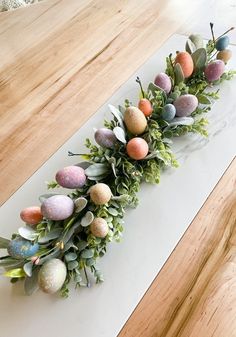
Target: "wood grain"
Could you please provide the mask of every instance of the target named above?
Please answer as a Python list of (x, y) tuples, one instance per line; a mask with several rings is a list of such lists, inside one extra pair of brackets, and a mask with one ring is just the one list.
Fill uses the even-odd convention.
[(118, 337), (231, 337), (236, 336), (236, 324), (235, 320), (236, 310), (236, 158), (232, 163), (197, 215), (194, 220), (145, 295), (120, 333)]

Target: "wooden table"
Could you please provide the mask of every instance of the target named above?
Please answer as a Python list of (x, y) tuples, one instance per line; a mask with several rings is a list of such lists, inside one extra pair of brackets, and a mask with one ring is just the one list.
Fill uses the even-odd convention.
[[(217, 25), (216, 30), (220, 33), (233, 24), (236, 16), (236, 0), (202, 2), (201, 1), (121, 0), (117, 1), (107, 0), (94, 1), (84, 0), (48, 0), (36, 5), (15, 11), (0, 14), (0, 108), (0, 203), (2, 204), (92, 115), (111, 95), (168, 37), (177, 32), (187, 34), (198, 31), (205, 37), (209, 37), (208, 21), (214, 21)], [(186, 233), (121, 332), (119, 336), (198, 337), (227, 337), (236, 336), (236, 324), (234, 318), (236, 313), (235, 238), (235, 197), (236, 161), (234, 161), (194, 220)], [(236, 43), (235, 32), (230, 40)], [(210, 13), (211, 17), (203, 16), (203, 12)]]

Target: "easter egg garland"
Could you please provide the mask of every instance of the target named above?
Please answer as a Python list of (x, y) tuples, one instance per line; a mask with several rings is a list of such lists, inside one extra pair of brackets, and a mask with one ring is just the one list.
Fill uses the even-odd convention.
[[(62, 297), (67, 297), (69, 292), (68, 285), (72, 280), (78, 286), (90, 286), (90, 277), (92, 273), (97, 283), (102, 282), (103, 277), (95, 262), (106, 253), (107, 244), (112, 241), (119, 241), (122, 235), (124, 214), (127, 207), (135, 207), (138, 203), (137, 192), (139, 191), (141, 182), (159, 183), (161, 171), (168, 166), (177, 167), (178, 165), (171, 150), (171, 139), (189, 133), (198, 133), (203, 136), (207, 136), (206, 126), (208, 122), (204, 115), (209, 111), (214, 100), (218, 98), (218, 89), (214, 91), (212, 87), (232, 78), (236, 72), (232, 71), (225, 72), (225, 65), (233, 53), (228, 49), (229, 41), (227, 34), (233, 27), (216, 39), (211, 22), (212, 39), (205, 46), (201, 35), (190, 35), (185, 46), (186, 51), (177, 52), (175, 58), (171, 53), (166, 59), (167, 67), (165, 72), (156, 75), (145, 91), (139, 78), (135, 81), (140, 85), (141, 93), (137, 107), (126, 99), (124, 106), (115, 107), (108, 105), (114, 119), (104, 122), (104, 127), (95, 131), (96, 146), (87, 138), (86, 143), (89, 153), (80, 155), (85, 162), (60, 169), (55, 176), (55, 180), (48, 184), (48, 189), (59, 187), (72, 189), (69, 195), (51, 193), (40, 196), (41, 206), (31, 206), (24, 209), (19, 216), (27, 225), (19, 228), (18, 233), (13, 234), (11, 240), (0, 238), (0, 248), (7, 250), (8, 255), (0, 257), (0, 266), (6, 270), (5, 276), (10, 277), (13, 283), (19, 280), (24, 280), (25, 293), (30, 295), (39, 288), (43, 291), (50, 294), (60, 291)], [(70, 156), (77, 155), (69, 151)]]

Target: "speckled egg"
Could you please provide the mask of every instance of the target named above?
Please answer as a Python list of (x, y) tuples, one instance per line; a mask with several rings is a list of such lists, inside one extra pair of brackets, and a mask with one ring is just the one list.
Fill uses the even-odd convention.
[(65, 281), (67, 273), (66, 264), (59, 259), (54, 258), (44, 263), (39, 272), (38, 279), (38, 284), (40, 289), (44, 292), (48, 294), (52, 294), (55, 293), (61, 289)]
[(226, 50), (219, 51), (217, 54), (217, 59), (222, 60), (225, 64), (229, 61), (232, 56), (232, 51), (228, 49), (224, 49)]
[(112, 193), (109, 186), (103, 183), (98, 183), (96, 184), (90, 188), (90, 197), (94, 204), (99, 205), (103, 205), (109, 202), (112, 196)]
[(229, 44), (229, 38), (226, 34), (225, 36), (223, 36), (216, 40), (216, 42), (215, 46), (218, 51), (221, 51), (227, 48)]
[(147, 125), (147, 121), (143, 113), (139, 108), (133, 106), (129, 106), (125, 111), (124, 116), (124, 121), (127, 128), (132, 134), (137, 135), (142, 134), (145, 130)]
[(153, 110), (151, 102), (147, 99), (145, 98), (141, 98), (139, 102), (138, 107), (143, 113), (146, 117), (150, 116), (152, 114)]
[(107, 223), (105, 219), (99, 217), (94, 219), (90, 226), (91, 233), (96, 237), (101, 238), (105, 238), (107, 235), (109, 231), (109, 228)]
[(174, 105), (172, 104), (166, 104), (163, 108), (162, 114), (162, 118), (168, 122), (172, 120), (175, 116), (176, 112), (176, 109)]
[(84, 186), (86, 182), (86, 177), (84, 169), (78, 166), (67, 166), (57, 172), (55, 178), (58, 184), (63, 187), (66, 188), (73, 189), (80, 188)]
[(194, 65), (193, 60), (191, 56), (188, 52), (179, 52), (176, 57), (175, 60), (175, 64), (179, 63), (181, 67), (185, 78), (188, 78), (192, 74), (194, 69)]
[(74, 204), (72, 200), (72, 199), (67, 196), (63, 195), (57, 195), (50, 197), (43, 202), (41, 208), (42, 213), (45, 218), (51, 220), (57, 221), (66, 219), (71, 216), (74, 210)]
[(38, 224), (38, 223), (42, 221), (43, 217), (42, 213), (41, 212), (41, 208), (37, 206), (31, 206), (33, 207), (28, 207), (22, 210), (20, 214), (21, 219), (26, 223), (32, 226), (34, 226)]
[(109, 129), (105, 128), (101, 128), (97, 130), (96, 131), (94, 136), (95, 138), (96, 143), (102, 147), (109, 148), (113, 148), (116, 143), (117, 143), (117, 139), (113, 131)]
[(147, 142), (143, 139), (139, 137), (134, 137), (136, 138), (133, 138), (127, 143), (126, 150), (129, 157), (136, 160), (140, 160), (144, 159), (147, 155), (149, 150)]
[(171, 82), (170, 78), (167, 74), (163, 73), (159, 73), (156, 77), (154, 81), (154, 83), (168, 94), (171, 90), (172, 85)]
[(38, 251), (39, 250), (39, 246), (37, 243), (33, 243), (27, 240), (21, 238), (17, 238), (15, 239), (10, 241), (7, 250), (9, 255), (14, 258), (19, 259), (25, 259), (35, 255)]
[(222, 75), (223, 74), (225, 69), (225, 65), (223, 61), (221, 60), (215, 60), (207, 65), (204, 72), (205, 74), (206, 79), (210, 82), (218, 80)]
[(198, 100), (196, 96), (190, 94), (186, 94), (186, 95), (179, 96), (174, 102), (174, 105), (176, 109), (176, 115), (179, 117), (183, 117), (191, 115), (192, 112), (194, 112), (198, 105)]

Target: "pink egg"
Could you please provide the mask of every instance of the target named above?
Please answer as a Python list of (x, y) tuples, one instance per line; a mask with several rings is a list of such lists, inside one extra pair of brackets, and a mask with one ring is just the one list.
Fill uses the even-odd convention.
[(221, 60), (215, 60), (207, 65), (204, 72), (207, 80), (210, 82), (218, 80), (222, 75), (224, 73), (225, 67), (225, 63)]
[(159, 73), (156, 77), (154, 81), (155, 84), (162, 89), (168, 94), (171, 90), (171, 86), (172, 87), (170, 78), (167, 74), (163, 73)]
[(55, 178), (58, 184), (63, 187), (67, 188), (72, 189), (80, 188), (84, 186), (86, 182), (86, 176), (83, 168), (76, 166), (68, 166), (58, 171)]
[(72, 199), (67, 196), (63, 195), (55, 195), (50, 197), (43, 202), (41, 206), (41, 210), (43, 215), (46, 219), (57, 221), (66, 219), (72, 215), (74, 210), (74, 203)]

